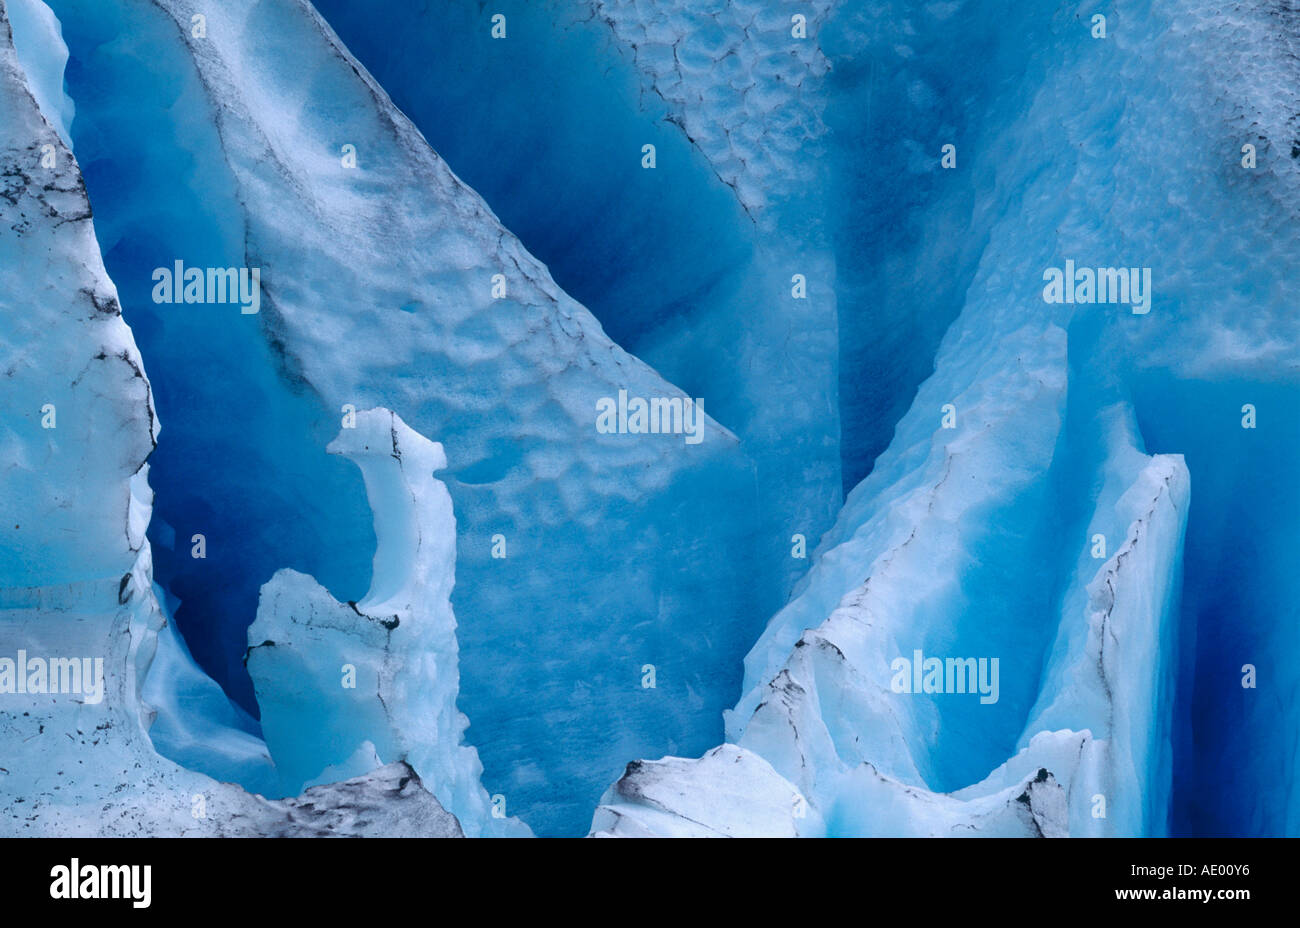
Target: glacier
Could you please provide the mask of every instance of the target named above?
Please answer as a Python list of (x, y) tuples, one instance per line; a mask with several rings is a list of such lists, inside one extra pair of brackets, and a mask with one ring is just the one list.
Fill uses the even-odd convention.
[[(1286, 4), (1158, 0), (1149, 6), (820, 0), (804, 4), (517, 0), (485, 5), (320, 0), (0, 0), (0, 449), (0, 833), (53, 835), (774, 836), (1296, 836), (1296, 694), (1300, 689), (1295, 533), (1300, 524), (1300, 322), (1288, 295), (1296, 268), (1300, 17)], [(605, 434), (595, 423), (600, 404), (627, 396), (700, 402), (709, 413), (698, 445), (678, 434)], [(1046, 271), (1073, 266), (1141, 271), (1151, 281), (1150, 304), (1045, 300)], [(156, 273), (174, 267), (258, 270), (258, 303), (159, 301)], [(31, 687), (14, 658), (103, 659), (103, 697)]]
[[(470, 4), (351, 3), (321, 0), (315, 7), (433, 146), (616, 341), (691, 396), (707, 397), (710, 413), (742, 441), (755, 470), (756, 503), (765, 521), (753, 534), (759, 609), (779, 606), (805, 565), (788, 555), (792, 533), (814, 539), (830, 526), (842, 497), (836, 403), (836, 278), (822, 226), (820, 151), (824, 130), (818, 89), (829, 68), (815, 42), (791, 43), (788, 16), (769, 3), (742, 0), (699, 10), (684, 4), (505, 1), (483, 9)], [(548, 105), (533, 106), (531, 88), (544, 74)], [(810, 4), (813, 31), (829, 4)], [(494, 16), (504, 17), (505, 39), (492, 38)], [(645, 167), (646, 145), (654, 146), (654, 167)]]

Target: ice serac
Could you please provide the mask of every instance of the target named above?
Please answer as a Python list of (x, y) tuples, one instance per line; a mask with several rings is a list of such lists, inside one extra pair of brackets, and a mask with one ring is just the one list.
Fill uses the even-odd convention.
[[(798, 595), (773, 621), (747, 661), (747, 692), (728, 719), (728, 735), (739, 749), (763, 759), (823, 822), (828, 835), (951, 836), (1159, 835), (1167, 829), (1176, 619), (1189, 495), (1188, 471), (1179, 456), (1144, 454), (1128, 406), (1111, 406), (1097, 414), (1097, 444), (1107, 450), (1084, 485), (1098, 485), (1095, 512), (1079, 523), (1079, 545), (1051, 538), (1042, 513), (1070, 513), (1061, 490), (1078, 487), (1070, 436), (1066, 436), (1064, 332), (1049, 324), (1046, 331), (1002, 341), (964, 390), (945, 385), (966, 418), (951, 431), (909, 417), (899, 431), (917, 443), (904, 451), (892, 447), (873, 475), (851, 495)], [(917, 692), (898, 687), (895, 661), (917, 653), (940, 658), (998, 658), (997, 687), (975, 692), (975, 675), (957, 691)], [(672, 760), (677, 805), (722, 809), (726, 795), (702, 761)], [(1070, 567), (1033, 580), (1024, 565), (1059, 565), (1068, 549)], [(642, 816), (637, 822), (645, 832), (671, 833), (671, 820)], [(1111, 555), (1099, 561), (1083, 539), (1109, 538)], [(613, 831), (603, 807), (592, 829)], [(720, 813), (714, 832), (739, 825)], [(1000, 372), (991, 364), (1001, 353), (1006, 365)], [(604, 803), (617, 810), (615, 790)]]
[(74, 105), (64, 90), (63, 75), (68, 56), (68, 50), (62, 38), (60, 24), (50, 9), (40, 0), (8, 0), (7, 13), (12, 24), (12, 40), (17, 59), (27, 78), (28, 88), (41, 111), (66, 145), (71, 145), (69, 128), (75, 111)]
[(434, 473), (447, 467), (443, 446), (417, 434), (388, 409), (360, 411), (326, 450), (348, 457), (361, 469), (375, 520), (374, 578), (369, 593), (357, 603), (339, 603), (313, 579), (291, 570), (280, 571), (265, 585), (256, 621), (249, 628), (248, 664), (258, 695), (263, 730), (285, 792), (291, 796), (329, 769), (334, 777), (359, 763), (366, 773), (373, 757), (388, 763), (407, 762), (444, 806), (454, 812), (469, 836), (531, 834), (517, 819), (497, 817), (480, 780), (482, 768), (475, 750), (461, 742), (469, 720), (455, 708), (459, 685), (456, 624), (449, 598), (455, 581), (456, 527), (450, 494)]
[[(91, 148), (106, 179), (96, 206), (114, 225), (133, 296), (144, 317), (165, 312), (150, 303), (148, 274), (178, 257), (160, 227), (191, 238), (205, 228), (243, 254), (211, 250), (209, 261), (261, 268), (261, 313), (241, 317), (233, 307), (158, 323), (187, 330), (185, 344), (203, 346), (193, 365), (206, 364), (260, 326), (263, 351), (242, 342), (230, 360), (265, 398), (240, 438), (273, 499), (312, 491), (265, 452), (285, 435), (259, 418), (307, 398), (328, 416), (343, 415), (343, 406), (390, 408), (419, 433), (438, 436), (450, 453), (444, 478), (459, 520), (455, 607), (461, 619), (461, 706), (475, 726), (489, 790), (541, 832), (577, 833), (584, 829), (595, 801), (630, 758), (648, 753), (701, 751), (720, 740), (720, 713), (739, 689), (738, 658), (758, 631), (744, 568), (752, 547), (753, 471), (733, 435), (706, 416), (695, 444), (681, 434), (599, 434), (595, 425), (601, 398), (683, 396), (682, 392), (612, 342), (434, 152), (307, 3), (240, 1), (217, 6), (174, 0), (151, 5), (66, 1), (65, 36), (97, 69), (79, 100), (77, 145)], [(265, 582), (266, 558), (219, 580), (190, 564), (191, 600)], [(244, 507), (238, 544), (265, 550), (306, 545)], [(229, 397), (221, 380), (187, 380), (186, 409), (212, 408), (200, 422), (227, 421)], [(157, 492), (197, 496), (213, 478), (190, 460), (176, 462)], [(317, 499), (301, 515), (302, 538), (327, 537), (340, 524), (334, 499)], [(132, 107), (113, 110), (93, 88), (130, 87)], [(158, 348), (181, 365), (179, 340), (159, 339)], [(655, 689), (640, 686), (647, 663), (658, 671)], [(177, 199), (176, 190), (198, 182), (204, 195)], [(148, 157), (158, 170), (141, 177), (135, 157)], [(323, 586), (336, 590), (341, 578), (312, 571)], [(355, 146), (356, 168), (345, 165), (344, 145)], [(205, 16), (206, 35), (196, 37), (192, 17)], [(228, 614), (222, 620), (244, 625), (253, 615)], [(531, 711), (517, 711), (524, 692)]]
[(182, 820), (170, 813), (213, 784), (155, 756), (146, 733), (150, 715), (139, 694), (164, 620), (150, 584), (150, 548), (145, 536), (151, 502), (146, 463), (158, 432), (148, 382), (132, 334), (121, 318), (116, 290), (104, 270), (78, 165), (30, 88), (23, 64), (41, 76), (47, 92), (67, 53), (52, 39), (58, 28), (28, 5), (18, 26), (41, 23), (40, 30), (24, 29), (21, 60), (11, 43), (9, 8), (0, 3), (0, 312), (6, 322), (0, 340), (4, 417), (0, 424), (4, 490), (0, 497), (0, 638), (6, 661), (16, 662), (20, 652), (43, 659), (90, 659), (91, 678), (78, 681), (83, 692), (16, 694), (10, 678), (0, 716), (0, 737), (6, 758), (0, 778), (5, 834), (140, 833), (175, 830)]
[[(1081, 794), (1071, 812), (1072, 834), (1091, 836), (1167, 835), (1171, 805), (1174, 689), (1180, 650), (1191, 644), (1180, 641), (1178, 615), (1183, 577), (1184, 544), (1190, 501), (1190, 476), (1181, 455), (1144, 455), (1130, 410), (1119, 405), (1101, 411), (1097, 419), (1112, 451), (1098, 476), (1097, 504), (1085, 530), (1091, 545), (1080, 551), (1078, 562), (1062, 597), (1057, 639), (1045, 663), (1039, 699), (1029, 716), (1020, 743), (1026, 746), (1037, 732), (1064, 729), (1089, 730), (1101, 752), (1091, 790)], [(1114, 553), (1103, 560), (1098, 556), (1108, 542)]]
[(144, 463), (153, 447), (156, 427), (140, 358), (129, 329), (122, 320), (117, 295), (99, 259), (84, 183), (72, 155), (37, 105), (11, 44), (8, 19), (3, 23), (3, 73), (0, 204), (4, 233), (0, 240), (0, 296), (6, 324), (0, 334), (5, 412), (0, 428), (5, 486), (0, 501), (4, 545), (0, 552), (0, 585), (5, 587), (87, 583), (128, 574), (144, 546), (147, 505)]
[[(0, 789), (4, 834), (46, 834), (81, 818), (112, 828), (113, 810), (101, 815), (99, 801), (109, 797), (116, 776), (150, 753), (138, 695), (139, 671), (149, 663), (158, 616), (149, 587), (147, 461), (157, 430), (142, 362), (101, 262), (79, 168), (51, 122), (41, 112), (13, 46), (7, 5), (0, 3), (0, 224), (0, 364), (4, 415), (0, 427), (4, 490), (0, 495), (0, 645), (8, 664), (0, 714), (0, 743), (4, 744)], [(82, 694), (17, 694), (14, 679), (19, 652), (43, 658), (88, 658), (101, 660), (102, 678), (79, 682)], [(145, 765), (141, 777), (132, 777), (122, 801), (143, 803), (147, 791), (166, 776), (159, 766)], [(25, 59), (56, 67), (55, 49), (28, 36)], [(71, 778), (88, 767), (98, 774), (88, 782)], [(100, 768), (85, 764), (87, 758), (112, 758)]]
[[(268, 834), (458, 834), (458, 825), (405, 765), (376, 769), (361, 779), (308, 790), (303, 796), (274, 803), (160, 757), (150, 741), (150, 723), (163, 716), (203, 731), (204, 753), (234, 765), (257, 763), (257, 749), (222, 731), (218, 718), (177, 697), (186, 690), (164, 686), (150, 705), (151, 674), (169, 660), (184, 661), (183, 648), (165, 643), (171, 631), (151, 577), (151, 547), (145, 535), (153, 504), (145, 464), (159, 432), (144, 366), (102, 261), (78, 164), (32, 93), (24, 67), (46, 77), (63, 67), (57, 24), (38, 16), (41, 30), (24, 32), (24, 55), (15, 55), (7, 6), (0, 1), (0, 250), (0, 361), (4, 416), (0, 421), (0, 448), (4, 490), (0, 497), (0, 652), (5, 680), (0, 698), (0, 834), (8, 836), (132, 836)], [(55, 661), (79, 664), (67, 684), (47, 693)], [(45, 663), (44, 685), (16, 666), (19, 654)], [(187, 679), (197, 670), (173, 662), (164, 677)], [(14, 674), (28, 675), (26, 692), (15, 692)]]
[(592, 837), (807, 837), (819, 835), (823, 827), (815, 812), (810, 815), (806, 799), (758, 755), (729, 744), (714, 748), (698, 760), (670, 757), (657, 761), (636, 761), (629, 764), (623, 776), (605, 793), (593, 819)]
[(465, 836), (456, 818), (439, 804), (408, 764), (396, 762), (346, 780), (308, 788), (300, 796), (279, 800), (268, 800), (256, 795), (244, 808), (234, 807), (221, 819), (220, 836), (277, 837), (428, 837), (457, 838)]

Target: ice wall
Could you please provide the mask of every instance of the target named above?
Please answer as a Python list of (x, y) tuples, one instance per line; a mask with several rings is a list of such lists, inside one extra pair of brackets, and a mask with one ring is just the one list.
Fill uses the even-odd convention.
[[(816, 40), (829, 3), (800, 6), (806, 21), (797, 31), (787, 10), (746, 0), (697, 9), (688, 4), (511, 0), (488, 7), (450, 3), (414, 7), (399, 0), (368, 5), (322, 0), (316, 7), (434, 147), (553, 274), (557, 283), (587, 307), (613, 339), (691, 395), (705, 397), (710, 414), (740, 438), (755, 465), (759, 517), (752, 584), (760, 609), (777, 609), (808, 561), (790, 557), (792, 534), (815, 540), (830, 524), (841, 499), (836, 394), (836, 271), (825, 229), (821, 82), (829, 68)], [(546, 86), (545, 106), (536, 101), (536, 87)], [(648, 166), (644, 146), (654, 146), (654, 165)]]
[(717, 392), (734, 397), (723, 409), (725, 422), (741, 437), (757, 468), (759, 500), (765, 514), (757, 575), (767, 574), (770, 557), (780, 578), (781, 602), (808, 565), (805, 559), (790, 557), (793, 534), (816, 540), (829, 526), (842, 499), (838, 273), (829, 227), (837, 205), (827, 173), (824, 81), (831, 66), (822, 50), (821, 32), (836, 4), (831, 0), (789, 6), (757, 0), (741, 0), (705, 7), (685, 2), (644, 4), (631, 0), (590, 0), (590, 8), (641, 72), (644, 95), (698, 150), (753, 223), (754, 254), (738, 275), (750, 285), (700, 300), (712, 317), (681, 327), (647, 355), (656, 365), (664, 354), (690, 357), (694, 345), (705, 344), (720, 359)]
[(355, 599), (367, 588), (373, 533), (358, 473), (348, 463), (319, 452), (337, 431), (340, 413), (296, 383), (281, 348), (266, 338), (260, 314), (243, 314), (239, 305), (190, 305), (153, 302), (154, 271), (180, 261), (190, 268), (237, 268), (255, 264), (245, 256), (245, 221), (202, 90), (181, 78), (194, 64), (159, 11), (148, 5), (58, 4), (69, 42), (78, 50), (69, 67), (68, 85), (81, 102), (73, 133), (94, 199), (103, 250), (145, 357), (155, 360), (151, 374), (162, 420), (169, 422), (167, 436), (151, 460), (158, 505), (151, 531), (158, 579), (193, 657), (247, 713), (257, 714), (253, 693), (242, 663), (246, 626), (256, 612), (258, 589), (281, 566), (317, 575), (340, 598)]

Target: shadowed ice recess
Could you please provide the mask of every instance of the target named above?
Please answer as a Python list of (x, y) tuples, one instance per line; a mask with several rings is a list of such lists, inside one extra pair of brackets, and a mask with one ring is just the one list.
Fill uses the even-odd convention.
[[(141, 5), (56, 4), (72, 54), (66, 73), (67, 86), (80, 103), (73, 127), (76, 150), (96, 212), (96, 228), (105, 259), (146, 362), (166, 436), (150, 459), (156, 504), (150, 530), (156, 577), (175, 605), (175, 620), (197, 662), (247, 711), (257, 713), (252, 688), (242, 662), (246, 628), (256, 612), (258, 589), (280, 567), (292, 567), (321, 578), (341, 600), (359, 599), (368, 584), (374, 536), (359, 475), (351, 465), (321, 451), (337, 431), (339, 418), (289, 369), (255, 315), (242, 315), (239, 306), (154, 304), (152, 271), (178, 260), (193, 268), (246, 267), (244, 222), (208, 105), (194, 85), (189, 55), (175, 42), (176, 27)], [(147, 70), (122, 51), (123, 43), (148, 55)], [(204, 535), (205, 559), (192, 557), (195, 534)]]

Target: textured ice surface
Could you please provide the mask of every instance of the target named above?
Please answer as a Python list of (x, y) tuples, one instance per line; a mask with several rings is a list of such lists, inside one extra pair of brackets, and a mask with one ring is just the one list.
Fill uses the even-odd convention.
[[(703, 10), (686, 3), (650, 4), (626, 0), (590, 0), (595, 16), (607, 22), (621, 42), (633, 50), (636, 62), (654, 93), (667, 104), (671, 118), (706, 156), (717, 174), (735, 193), (748, 212), (759, 213), (772, 203), (808, 193), (798, 182), (815, 176), (823, 129), (821, 114), (825, 99), (818, 82), (830, 68), (817, 40), (833, 1), (821, 0), (789, 8), (756, 0), (738, 0)], [(803, 37), (796, 36), (795, 15), (803, 19)]]
[[(188, 417), (210, 436), (215, 418), (231, 427), (225, 438), (256, 466), (237, 471), (278, 503), (273, 517), (232, 496), (197, 447), (167, 473), (155, 469), (160, 500), (172, 491), (197, 499), (193, 508), (165, 519), (176, 528), (177, 561), (185, 562), (190, 532), (229, 508), (241, 516), (208, 545), (257, 550), (255, 564), (242, 552), (220, 573), (210, 564), (185, 564), (194, 585), (179, 598), (217, 597), (221, 588), (263, 583), (280, 547), (285, 561), (319, 538), (351, 553), (368, 547), (355, 524), (356, 491), (312, 495), (323, 468), (302, 451), (294, 471), (281, 470), (265, 450), (311, 434), (294, 416), (258, 423), (260, 410), (306, 402), (315, 428), (348, 405), (389, 407), (420, 433), (437, 435), (449, 454), (446, 481), (459, 521), (455, 603), (462, 653), (461, 706), (482, 746), (488, 792), (507, 795), (509, 808), (543, 830), (580, 831), (601, 791), (632, 755), (704, 749), (720, 737), (720, 711), (739, 689), (738, 659), (762, 622), (758, 590), (747, 582), (753, 474), (733, 435), (709, 421), (701, 444), (687, 445), (681, 435), (601, 435), (594, 430), (596, 401), (625, 389), (634, 397), (681, 396), (681, 392), (613, 343), (446, 166), (305, 3), (240, 3), (207, 9), (207, 39), (190, 35), (191, 4), (134, 5), (59, 3), (69, 41), (96, 70), (71, 86), (84, 87), (85, 143), (100, 169), (98, 209), (114, 223), (119, 279), (133, 281), (132, 305), (146, 301), (149, 269), (171, 264), (181, 246), (155, 230), (178, 229), (199, 254), (186, 263), (261, 267), (263, 299), (260, 316), (239, 316), (232, 307), (143, 307), (163, 329), (154, 350), (173, 370), (203, 363), (206, 351), (229, 352), (252, 398), (253, 428), (228, 415), (231, 392), (218, 373), (193, 379), (172, 418)], [(310, 570), (339, 599), (356, 598), (353, 570)], [(241, 635), (252, 610), (219, 619)], [(342, 145), (357, 146), (358, 169), (341, 166)], [(646, 663), (657, 667), (657, 688), (640, 686)], [(507, 297), (493, 300), (493, 274), (504, 274)], [(504, 538), (506, 558), (491, 558), (495, 535)], [(253, 350), (254, 332), (273, 352)], [(139, 173), (139, 157), (160, 171)], [(226, 488), (205, 500), (204, 486)]]
[[(39, 111), (12, 49), (7, 21), (3, 29), (4, 92), (0, 97), (4, 173), (0, 177), (0, 216), (5, 232), (0, 241), (0, 290), (5, 322), (0, 338), (6, 409), (0, 432), (5, 464), (5, 492), (0, 495), (0, 521), (4, 542), (0, 552), (0, 587), (20, 587), (89, 582), (126, 574), (143, 546), (146, 521), (136, 494), (148, 488), (134, 478), (153, 446), (155, 427), (140, 359), (130, 332), (122, 321), (116, 291), (104, 272), (91, 224), (89, 206), (78, 168), (56, 132)], [(57, 322), (68, 334), (62, 339), (49, 334)], [(43, 158), (52, 155), (54, 167), (42, 167)]]
[[(342, 0), (322, 0), (316, 7), (434, 147), (550, 271), (559, 285), (585, 305), (614, 340), (691, 395), (705, 397), (710, 414), (739, 437), (754, 465), (758, 506), (753, 579), (757, 609), (779, 607), (806, 562), (788, 557), (792, 533), (814, 539), (829, 526), (841, 498), (836, 395), (835, 271), (824, 229), (819, 86), (827, 67), (814, 39), (823, 4), (809, 11), (808, 38), (792, 37), (790, 14), (750, 2), (697, 9), (687, 4), (570, 3), (565, 0), (506, 0), (493, 6), (430, 4), (414, 9), (402, 0), (359, 5)], [(504, 16), (506, 37), (492, 38), (492, 20)], [(654, 169), (642, 167), (646, 144), (655, 148)], [(534, 105), (537, 85), (547, 86), (547, 106)]]
[[(643, 3), (632, 0), (590, 0), (593, 15), (606, 24), (640, 70), (645, 94), (706, 158), (712, 171), (733, 193), (754, 225), (754, 258), (742, 275), (759, 284), (717, 301), (716, 322), (689, 326), (640, 353), (662, 366), (661, 355), (681, 355), (704, 338), (718, 357), (734, 356), (735, 372), (728, 371), (721, 391), (740, 399), (727, 422), (744, 442), (757, 467), (760, 502), (769, 516), (762, 528), (785, 554), (793, 532), (814, 540), (826, 529), (841, 499), (841, 475), (837, 271), (827, 230), (830, 205), (827, 199), (823, 82), (830, 68), (818, 39), (833, 2), (824, 0), (792, 7), (756, 0), (734, 0), (725, 4)], [(802, 571), (803, 563), (786, 557), (780, 564), (783, 594)]]

